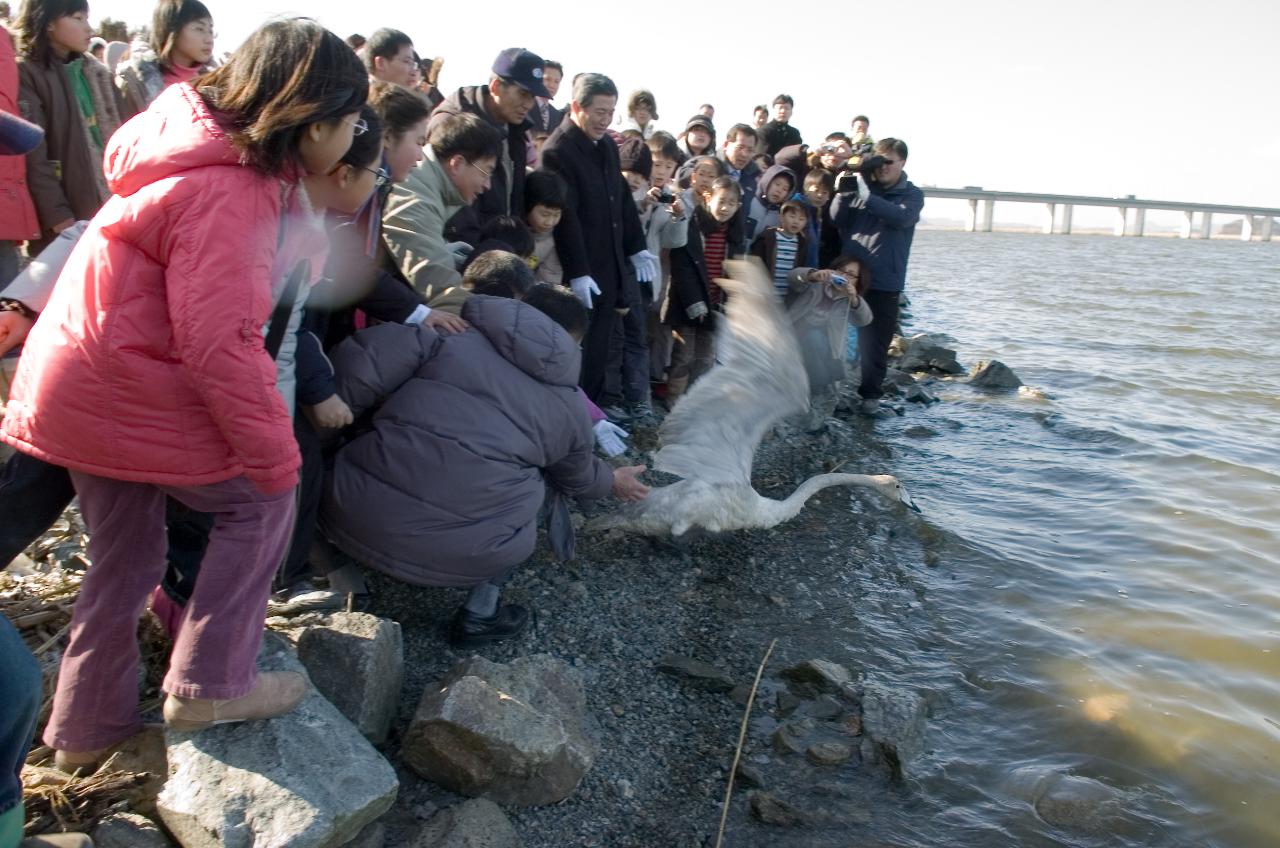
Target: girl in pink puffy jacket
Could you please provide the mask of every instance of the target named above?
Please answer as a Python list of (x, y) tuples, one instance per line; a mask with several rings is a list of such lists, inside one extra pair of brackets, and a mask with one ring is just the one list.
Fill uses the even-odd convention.
[(289, 415), (276, 386), (276, 366), (264, 348), (263, 329), (289, 270), (311, 250), (292, 223), (316, 216), (298, 182), (307, 175), (332, 173), (357, 133), (368, 84), (365, 69), (341, 39), (307, 19), (270, 22), (255, 33), (225, 66), (188, 84), (172, 85), (107, 144), (105, 171), (113, 196), (95, 217), (73, 252), (25, 345), (0, 438), (18, 450), (70, 470), (91, 535), (87, 570), (44, 739), (62, 768), (93, 766), (109, 747), (142, 729), (138, 713), (136, 621), (165, 568), (165, 496), (215, 518), (201, 572), (182, 619), (165, 680), (164, 718), (171, 727), (187, 729), (284, 713), (305, 694), (302, 676), (288, 672), (256, 674), (255, 665), (270, 582), (288, 539), (299, 460)]

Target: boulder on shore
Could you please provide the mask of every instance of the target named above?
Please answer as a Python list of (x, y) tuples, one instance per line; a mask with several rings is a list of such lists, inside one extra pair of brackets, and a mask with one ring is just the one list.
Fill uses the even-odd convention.
[[(336, 848), (349, 842), (394, 803), (399, 783), (391, 766), (329, 701), (311, 686), (306, 696), (293, 711), (272, 719), (222, 725), (195, 732), (166, 731), (169, 778), (157, 800), (157, 809), (164, 823), (185, 848)], [(306, 671), (283, 639), (268, 632), (257, 660), (260, 671)]]
[(862, 686), (861, 699), (862, 708), (863, 758), (867, 761), (883, 761), (899, 776), (906, 772), (910, 763), (925, 750), (925, 742), (927, 707), (923, 698), (916, 693), (892, 688), (876, 682), (867, 682)]
[(896, 364), (897, 369), (906, 372), (932, 371), (944, 374), (955, 375), (966, 373), (964, 369), (958, 362), (955, 350), (945, 346), (940, 341), (942, 337), (931, 334), (920, 334), (899, 341), (895, 339), (895, 345), (891, 349), (891, 354), (896, 352), (901, 357)]
[(571, 794), (594, 761), (596, 748), (588, 733), (589, 717), (579, 676), (570, 666), (550, 655), (540, 654), (500, 664), (475, 656), (458, 664), (438, 682), (428, 685), (405, 736), (401, 754), (407, 765), (421, 776), (460, 794), (486, 797), (504, 804), (524, 806), (556, 803)]
[(414, 848), (520, 848), (520, 840), (512, 824), (499, 806), (490, 800), (481, 798), (467, 801), (439, 812), (426, 823), (414, 843)]
[(173, 848), (174, 844), (154, 822), (143, 816), (130, 812), (123, 811), (113, 813), (101, 819), (92, 831), (92, 837), (95, 848)]
[(972, 371), (969, 382), (971, 386), (985, 389), (998, 390), (1008, 390), (1020, 388), (1024, 384), (1013, 370), (998, 360), (985, 360), (979, 362)]
[(307, 628), (297, 640), (299, 658), (306, 667), (316, 688), (328, 699), (374, 744), (384, 743), (398, 710), (404, 663), (401, 629), (397, 622), (358, 612), (339, 612), (331, 615), (326, 624)]

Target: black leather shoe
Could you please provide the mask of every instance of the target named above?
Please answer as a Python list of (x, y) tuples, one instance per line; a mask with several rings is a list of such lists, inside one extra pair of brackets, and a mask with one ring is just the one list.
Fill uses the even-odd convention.
[(512, 638), (520, 634), (527, 628), (530, 617), (529, 611), (520, 605), (511, 604), (501, 606), (492, 617), (480, 617), (470, 612), (464, 607), (459, 608), (453, 618), (449, 632), (449, 643), (455, 647), (476, 647)]

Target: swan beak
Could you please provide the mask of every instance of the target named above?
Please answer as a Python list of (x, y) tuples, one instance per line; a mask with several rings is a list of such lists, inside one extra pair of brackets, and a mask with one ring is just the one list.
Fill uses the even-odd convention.
[(923, 512), (904, 489), (901, 494), (901, 502), (911, 510), (917, 513)]

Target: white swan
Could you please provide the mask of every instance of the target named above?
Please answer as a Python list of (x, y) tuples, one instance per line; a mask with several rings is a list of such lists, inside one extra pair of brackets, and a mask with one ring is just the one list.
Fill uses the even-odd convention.
[(893, 476), (832, 473), (812, 476), (783, 501), (760, 496), (751, 485), (752, 457), (765, 433), (778, 421), (808, 409), (810, 388), (798, 346), (764, 267), (755, 261), (726, 261), (725, 266), (730, 279), (717, 281), (731, 295), (726, 308), (728, 327), (719, 340), (723, 361), (697, 382), (668, 415), (658, 432), (662, 446), (655, 456), (654, 468), (683, 478), (674, 484), (654, 488), (646, 499), (588, 522), (588, 533), (615, 528), (650, 536), (681, 535), (695, 526), (718, 532), (752, 528), (769, 528), (795, 517), (812, 494), (831, 485), (866, 486), (919, 512), (903, 485)]

